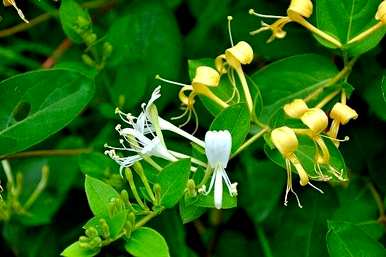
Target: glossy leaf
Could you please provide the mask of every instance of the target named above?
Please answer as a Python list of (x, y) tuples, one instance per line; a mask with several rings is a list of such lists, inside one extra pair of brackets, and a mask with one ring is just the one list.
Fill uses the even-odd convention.
[(0, 83), (0, 101), (2, 105), (0, 112), (0, 155), (8, 154), (23, 150), (45, 139), (67, 125), (72, 120), (78, 115), (91, 99), (93, 95), (93, 81), (79, 73), (71, 70), (51, 69), (53, 70), (45, 70), (29, 72), (15, 76)]
[(150, 228), (146, 227), (141, 227), (133, 232), (130, 238), (125, 244), (125, 248), (127, 252), (136, 257), (150, 257), (148, 256), (157, 257), (169, 257), (169, 250), (166, 242), (162, 235), (156, 231)]
[(113, 198), (118, 198), (119, 196), (118, 192), (114, 188), (107, 184), (95, 178), (86, 175), (85, 188), (89, 205), (91, 210), (95, 216), (106, 217), (110, 217), (109, 208), (109, 204)]
[(229, 107), (225, 109), (215, 117), (210, 127), (210, 130), (228, 130), (232, 137), (232, 152), (235, 152), (238, 148), (244, 141), (249, 131), (250, 123), (250, 116), (247, 105), (243, 103), (239, 103), (241, 104), (236, 104)]
[(59, 12), (60, 16), (60, 20), (62, 24), (63, 29), (67, 36), (74, 42), (79, 43), (83, 42), (81, 34), (83, 30), (91, 25), (91, 19), (86, 10), (85, 10), (74, 0), (62, 0)]
[[(318, 28), (329, 34), (334, 35), (344, 45), (344, 50), (355, 57), (371, 49), (377, 45), (386, 33), (386, 28), (382, 28), (365, 39), (358, 43), (350, 45), (346, 44), (353, 38), (377, 23), (375, 19), (375, 14), (380, 3), (380, 1), (365, 0), (344, 0), (340, 1), (318, 0), (316, 4), (316, 16)], [(325, 41), (317, 37), (324, 46), (331, 47), (331, 45)]]
[(61, 254), (61, 256), (70, 257), (90, 257), (95, 256), (99, 253), (100, 249), (92, 249), (82, 248), (79, 244), (79, 242), (75, 242), (66, 248)]
[(370, 257), (381, 257), (386, 255), (386, 251), (384, 247), (378, 242), (372, 238), (367, 235), (366, 233), (356, 226), (348, 222), (328, 221), (328, 226), (329, 230), (327, 236), (327, 243), (328, 251), (331, 257), (359, 257), (363, 256)]
[(172, 163), (165, 167), (160, 173), (158, 179), (161, 189), (161, 195), (160, 204), (166, 208), (170, 208), (177, 204), (177, 203), (183, 195), (190, 173), (190, 166), (191, 164), (189, 159), (184, 159), (179, 161)]
[(317, 89), (323, 87), (324, 83), (329, 79), (335, 76), (338, 71), (333, 63), (325, 57), (314, 54), (306, 54), (302, 55), (294, 56), (274, 62), (253, 74), (251, 78), (259, 88), (263, 99), (264, 107), (261, 113), (260, 118), (261, 121), (271, 123), (274, 118), (285, 104), (296, 98), (302, 98)]

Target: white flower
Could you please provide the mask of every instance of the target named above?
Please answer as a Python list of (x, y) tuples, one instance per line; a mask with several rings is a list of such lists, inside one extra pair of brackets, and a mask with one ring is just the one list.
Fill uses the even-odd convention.
[[(154, 101), (160, 97), (160, 87), (157, 87), (154, 91), (148, 103), (147, 104), (143, 103), (142, 108), (143, 110), (138, 117), (133, 116), (130, 114), (126, 114), (119, 110), (116, 111), (124, 122), (130, 126), (127, 128), (122, 128), (120, 124), (116, 125), (116, 129), (123, 138), (119, 140), (122, 147), (118, 147), (104, 146), (111, 149), (104, 152), (108, 155), (120, 165), (120, 171), (122, 175), (123, 168), (131, 166), (136, 162), (143, 159), (146, 156), (154, 156), (175, 162), (176, 159), (167, 149), (165, 144), (155, 132), (154, 125), (151, 123), (149, 110)], [(134, 155), (126, 157), (121, 157), (116, 154), (115, 150), (122, 150), (137, 153)]]
[[(223, 131), (208, 131), (205, 136), (205, 151), (208, 161), (209, 167), (213, 169), (213, 173), (209, 187), (208, 191), (205, 192), (205, 194), (209, 194), (214, 184), (214, 204), (217, 209), (221, 209), (222, 205), (223, 185), (223, 179), (228, 189), (229, 193), (232, 197), (237, 195), (237, 188), (236, 190), (237, 183), (231, 183), (226, 173), (225, 169), (229, 160), (231, 149), (232, 144), (232, 140), (231, 135), (227, 129)], [(205, 191), (205, 188), (202, 190)]]

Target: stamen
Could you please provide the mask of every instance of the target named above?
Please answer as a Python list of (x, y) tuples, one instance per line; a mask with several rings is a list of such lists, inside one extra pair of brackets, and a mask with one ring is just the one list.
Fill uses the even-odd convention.
[(249, 9), (249, 12), (247, 12), (251, 15), (252, 15), (262, 18), (268, 18), (277, 19), (284, 18), (287, 16), (283, 16), (269, 15), (261, 14), (254, 11), (254, 9)]
[(155, 78), (155, 79), (160, 80), (167, 83), (176, 85), (184, 87), (185, 86), (190, 86), (190, 85), (177, 82), (171, 80), (165, 79), (161, 77), (159, 77), (161, 76), (157, 74)]
[(315, 186), (310, 182), (308, 182), (308, 186), (309, 185), (313, 188), (318, 191), (322, 194), (324, 194), (324, 192), (320, 189)]
[(343, 139), (339, 139), (335, 138), (325, 135), (321, 134), (321, 137), (327, 138), (333, 141), (341, 142), (345, 142), (350, 140), (349, 136), (345, 136), (345, 138)]
[(228, 32), (230, 41), (232, 48), (234, 45), (232, 36), (231, 27), (231, 22), (233, 18), (232, 16), (227, 16), (228, 24)]

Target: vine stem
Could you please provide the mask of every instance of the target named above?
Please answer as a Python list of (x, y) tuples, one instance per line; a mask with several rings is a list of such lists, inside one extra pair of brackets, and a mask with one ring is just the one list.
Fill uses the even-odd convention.
[(270, 129), (267, 128), (265, 128), (250, 138), (241, 145), (231, 157), (232, 158), (239, 154), (242, 151), (253, 143), (258, 139), (266, 132)]
[[(59, 15), (59, 11), (53, 11), (51, 12), (42, 14), (30, 20), (29, 23), (21, 23), (12, 27), (5, 29), (0, 31), (0, 38), (10, 36), (17, 33), (27, 30), (32, 27), (48, 20)], [(94, 0), (96, 1), (91, 1), (81, 4), (81, 6), (87, 9), (92, 9), (99, 8), (104, 6), (115, 2), (116, 0), (109, 1), (103, 0)]]
[(151, 212), (151, 213), (147, 215), (137, 222), (136, 221), (135, 228), (136, 229), (137, 229), (144, 225), (149, 221), (156, 216), (157, 216), (157, 213), (155, 212)]
[(321, 87), (316, 90), (303, 99), (307, 102), (316, 97), (326, 88), (333, 85), (339, 81), (340, 80), (346, 77), (350, 72), (357, 59), (357, 57), (355, 57), (347, 63), (347, 65), (334, 77), (328, 80), (327, 81), (324, 86)]
[(34, 157), (43, 156), (65, 156), (78, 155), (84, 153), (88, 153), (92, 151), (92, 149), (90, 148), (80, 148), (76, 149), (60, 149), (40, 150), (36, 150), (17, 153), (9, 155), (6, 155), (0, 156), (0, 160), (8, 160), (22, 158)]
[(42, 68), (46, 68), (47, 69), (53, 67), (57, 61), (65, 52), (68, 49), (72, 46), (72, 42), (68, 39), (70, 38), (65, 38), (61, 43), (52, 53), (44, 62), (42, 65)]
[(263, 228), (260, 224), (257, 228), (257, 232), (259, 240), (261, 244), (263, 252), (265, 257), (273, 257), (273, 255), (268, 241)]
[(368, 186), (377, 205), (379, 212), (379, 217), (378, 222), (384, 224), (386, 224), (385, 207), (381, 198), (381, 197), (373, 184), (374, 183), (368, 182), (367, 186)]

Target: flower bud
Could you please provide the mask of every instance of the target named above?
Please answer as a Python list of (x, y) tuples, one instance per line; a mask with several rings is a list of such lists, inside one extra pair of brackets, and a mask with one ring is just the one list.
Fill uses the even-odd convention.
[(299, 14), (304, 17), (308, 18), (312, 15), (313, 11), (313, 5), (311, 0), (292, 0), (288, 9), (287, 12), (291, 12), (291, 11)]
[(226, 59), (229, 64), (233, 67), (236, 67), (241, 64), (246, 65), (244, 64), (249, 64), (252, 62), (253, 58), (253, 50), (251, 46), (246, 42), (245, 41), (241, 41), (232, 47), (227, 49), (225, 52)]
[(348, 106), (344, 104), (340, 103), (336, 103), (333, 107), (330, 113), (330, 115), (331, 119), (336, 120), (340, 122), (340, 124), (344, 125), (348, 123), (351, 119), (357, 119), (358, 117), (358, 115), (356, 111)]
[(296, 99), (292, 101), (292, 102), (285, 105), (284, 106), (284, 112), (290, 117), (295, 118), (299, 118), (309, 109), (307, 105), (303, 99)]
[(375, 19), (380, 21), (385, 24), (386, 24), (386, 0), (384, 0), (379, 6), (375, 16)]
[(192, 86), (199, 85), (197, 84), (208, 86), (216, 86), (218, 85), (220, 80), (220, 76), (218, 72), (214, 69), (210, 67), (204, 66), (198, 66), (196, 70), (196, 74), (192, 81)]
[(291, 155), (294, 151), (295, 152), (298, 146), (298, 141), (296, 135), (292, 129), (288, 127), (284, 126), (279, 128), (274, 129), (271, 133), (271, 138), (272, 142), (281, 154), (286, 157)]
[(302, 115), (301, 120), (314, 134), (318, 134), (325, 130), (327, 128), (328, 124), (328, 118), (327, 116), (322, 109), (318, 108), (311, 108)]

